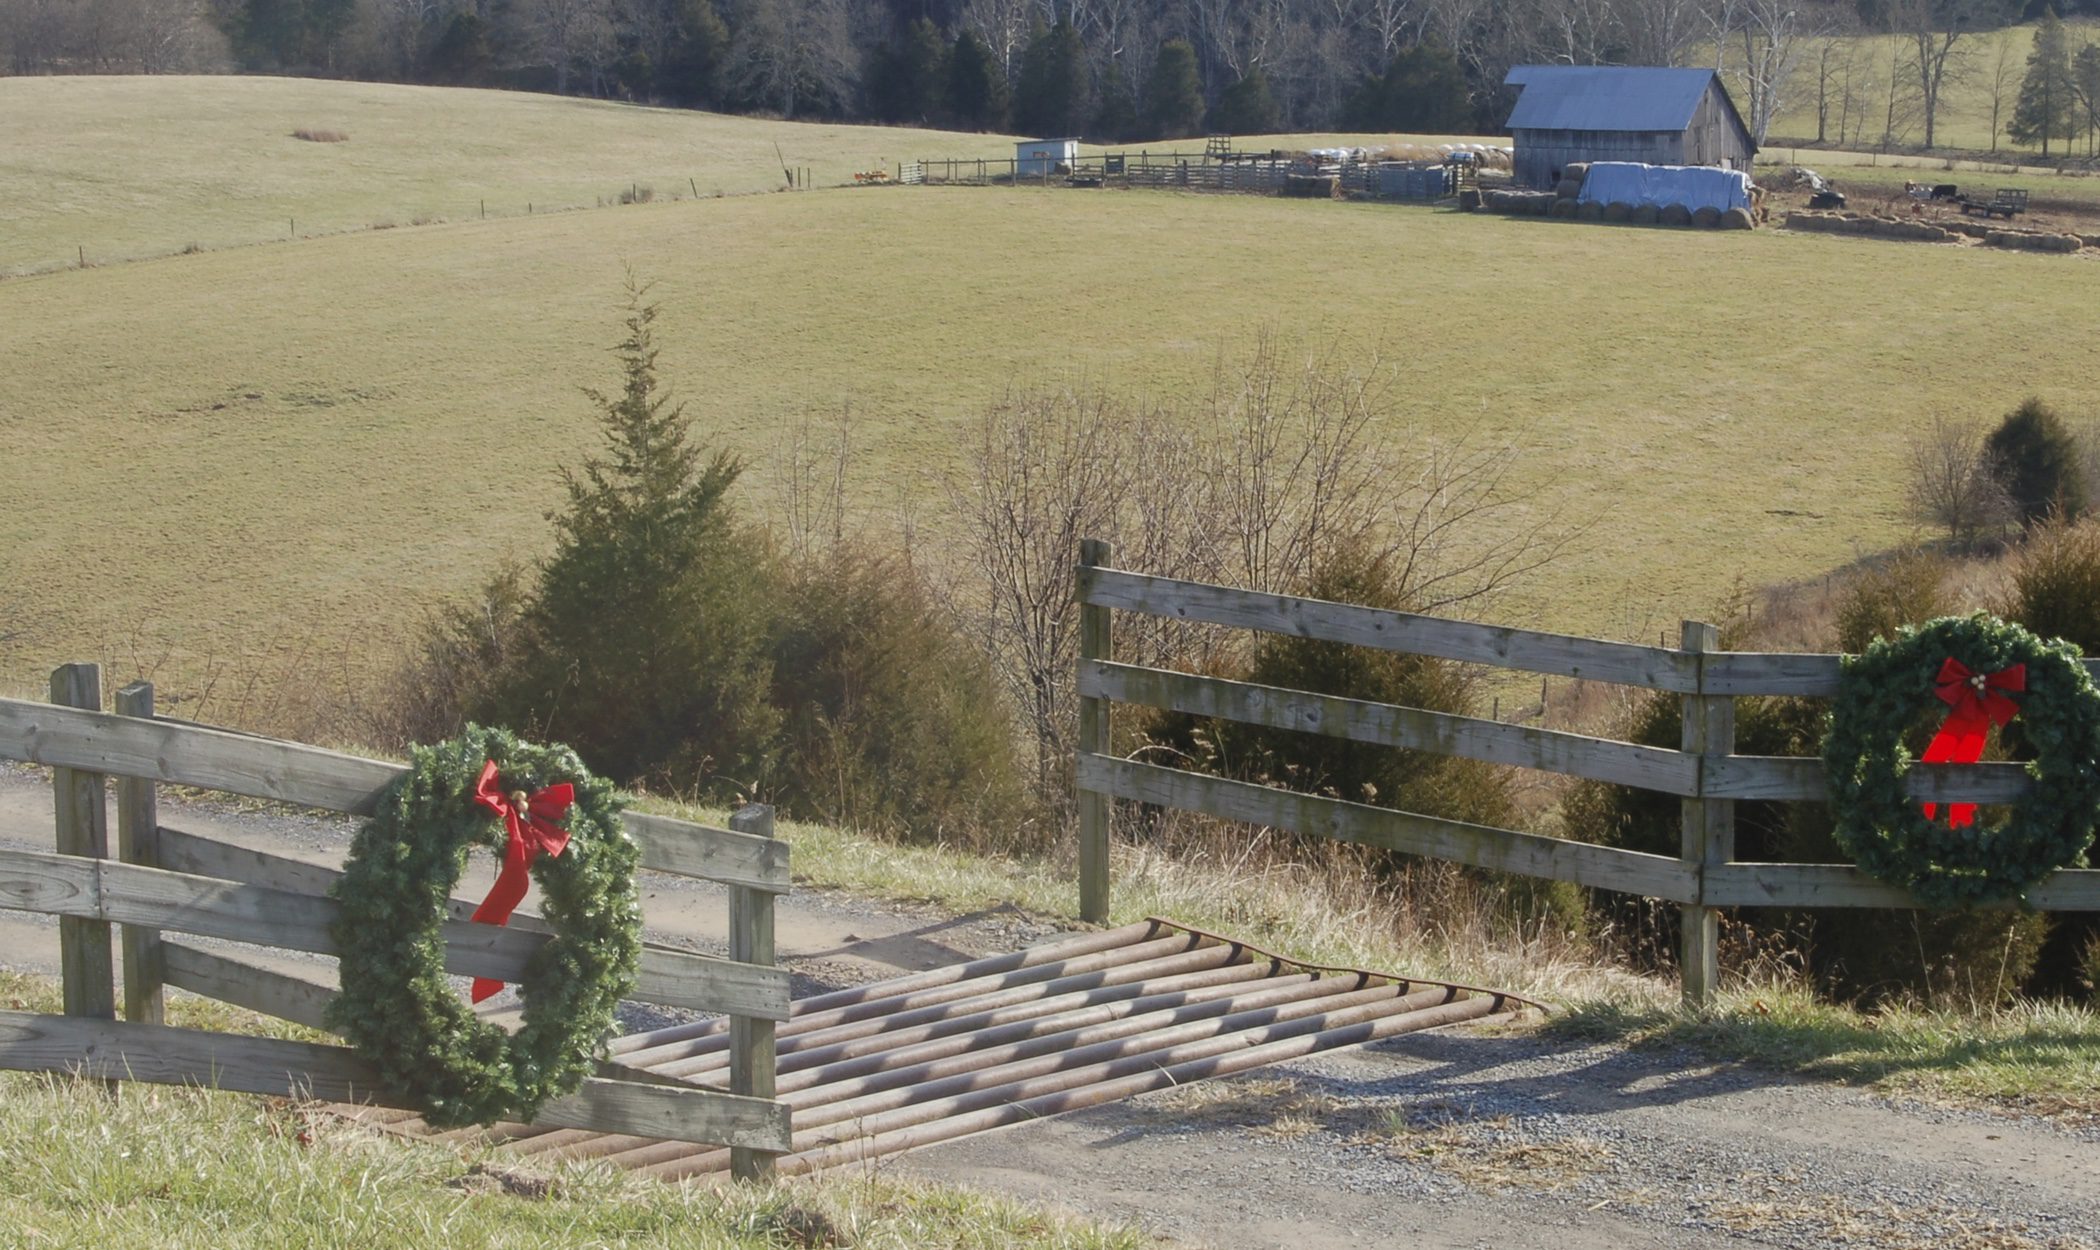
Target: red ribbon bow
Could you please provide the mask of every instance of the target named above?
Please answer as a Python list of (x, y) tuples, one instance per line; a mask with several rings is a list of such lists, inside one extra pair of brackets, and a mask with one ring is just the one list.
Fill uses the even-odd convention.
[[(539, 853), (560, 856), (568, 844), (570, 833), (557, 823), (573, 804), (573, 784), (564, 782), (543, 789), (527, 798), (522, 791), (506, 796), (499, 783), (497, 763), (487, 760), (471, 801), (503, 819), (508, 833), (504, 864), (488, 895), (471, 917), (472, 921), (504, 927), (518, 903), (523, 899), (529, 886), (529, 865)], [(501, 991), (503, 981), (476, 977), (470, 999), (476, 1004)]]
[[(2022, 663), (1988, 675), (1975, 672), (1951, 656), (1945, 660), (1936, 681), (1936, 695), (1952, 708), (1923, 755), (1924, 763), (1974, 763), (1980, 761), (1991, 724), (2003, 727), (2018, 713), (2018, 704), (2003, 692), (2025, 692), (2025, 667)], [(1960, 828), (1974, 823), (1975, 803), (1949, 804), (1949, 827)], [(1934, 819), (1937, 804), (1923, 804), (1925, 818)]]

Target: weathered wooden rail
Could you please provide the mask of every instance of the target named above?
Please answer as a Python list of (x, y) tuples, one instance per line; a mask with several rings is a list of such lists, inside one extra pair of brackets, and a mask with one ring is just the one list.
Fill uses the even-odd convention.
[[(1744, 756), (1734, 753), (1734, 698), (1750, 696), (1830, 696), (1837, 691), (1840, 656), (1824, 654), (1722, 652), (1713, 626), (1687, 621), (1677, 648), (1643, 646), (1479, 624), (1157, 577), (1112, 568), (1106, 544), (1083, 543), (1076, 590), (1081, 607), (1078, 756), (1081, 914), (1096, 923), (1108, 917), (1110, 800), (1138, 802), (1674, 902), (1683, 909), (1682, 977), (1687, 1001), (1706, 1002), (1717, 983), (1718, 908), (1738, 906), (1918, 908), (1916, 898), (1847, 864), (1753, 863), (1734, 859), (1734, 804), (1741, 800), (1820, 800), (1828, 794), (1822, 762), (1817, 758)], [(1670, 857), (1464, 823), (1279, 789), (1118, 757), (1110, 751), (1112, 708), (1118, 702), (1568, 775), (1656, 791), (1682, 800), (1680, 854)], [(1685, 701), (1681, 745), (1674, 750), (1468, 717), (1119, 663), (1112, 657), (1114, 611), (1304, 637), (1540, 674), (1607, 682), (1678, 695)], [(2019, 763), (1914, 766), (1908, 788), (1919, 801), (2005, 803), (2023, 795), (2033, 783)], [(2029, 893), (2028, 903), (2041, 910), (2100, 910), (2100, 869), (2059, 870)]]
[[(65, 1015), (0, 1011), (0, 1068), (75, 1071), (105, 1078), (204, 1084), (237, 1091), (401, 1106), (370, 1068), (348, 1048), (166, 1027), (163, 988), (170, 986), (319, 1029), (335, 986), (169, 937), (173, 933), (321, 955), (335, 952), (330, 930), (338, 906), (325, 893), (339, 872), (166, 826), (160, 822), (155, 786), (170, 783), (349, 814), (366, 814), (403, 767), (312, 747), (153, 717), (151, 687), (140, 682), (118, 692), (115, 714), (102, 712), (99, 673), (94, 665), (66, 665), (53, 674), (51, 704), (0, 699), (0, 757), (53, 768), (57, 852), (0, 850), (0, 907), (58, 916)], [(727, 1146), (737, 1175), (759, 1175), (790, 1145), (789, 1108), (774, 1097), (774, 1025), (789, 1018), (789, 977), (774, 963), (773, 900), (790, 888), (788, 844), (771, 837), (771, 810), (755, 806), (738, 813), (726, 830), (630, 811), (622, 820), (647, 869), (710, 880), (729, 887), (730, 957), (724, 960), (645, 942), (634, 998), (669, 1006), (726, 1014), (731, 1022), (727, 1089), (681, 1087), (608, 1063), (576, 1093), (546, 1105), (537, 1124)], [(465, 923), (474, 904), (456, 899), (444, 931), (446, 968), (457, 974), (517, 981), (548, 930), (538, 919), (519, 914), (507, 928)], [(118, 1021), (111, 941), (111, 923), (123, 928), (123, 1019)], [(105, 783), (116, 778), (117, 856), (110, 857)]]

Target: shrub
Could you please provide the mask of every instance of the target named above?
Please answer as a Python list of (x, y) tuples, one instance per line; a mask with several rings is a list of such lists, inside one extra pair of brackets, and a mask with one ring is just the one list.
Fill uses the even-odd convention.
[(2004, 419), (1986, 442), (1986, 450), (2023, 526), (2030, 529), (2054, 514), (2067, 521), (2075, 520), (2085, 507), (2081, 463), (2074, 439), (2064, 422), (2038, 398), (2030, 397)]
[(2088, 655), (2100, 654), (2100, 522), (2090, 521), (2078, 524), (2052, 523), (2039, 527), (2013, 560), (2011, 590), (2000, 611), (2041, 637), (2069, 640)]
[(1972, 548), (1995, 538), (2013, 520), (2013, 504), (1986, 451), (1984, 434), (1978, 422), (1937, 417), (1930, 429), (1912, 437), (1907, 447), (1906, 506), (1911, 519), (1945, 529), (1949, 543), (1958, 549)]
[(773, 647), (773, 700), (785, 719), (778, 795), (785, 804), (804, 815), (842, 828), (929, 840), (1005, 846), (1013, 844), (1029, 818), (1014, 730), (984, 655), (958, 635), (921, 576), (902, 560), (846, 546), (805, 560), (790, 573)]
[(1950, 567), (1944, 557), (1913, 547), (1898, 552), (1879, 563), (1863, 569), (1840, 595), (1835, 611), (1838, 649), (1857, 655), (1876, 639), (1892, 636), (1899, 627), (1957, 613), (1959, 604), (1948, 588)]

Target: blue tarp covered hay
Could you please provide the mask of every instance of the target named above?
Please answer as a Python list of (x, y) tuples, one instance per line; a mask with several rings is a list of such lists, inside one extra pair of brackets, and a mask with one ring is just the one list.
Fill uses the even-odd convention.
[(1718, 211), (1750, 207), (1750, 178), (1744, 172), (1708, 167), (1651, 165), (1627, 162), (1599, 162), (1591, 164), (1583, 181), (1579, 200), (1601, 204), (1622, 203), (1634, 206), (1651, 205), (1661, 208), (1677, 203), (1692, 211), (1708, 206)]

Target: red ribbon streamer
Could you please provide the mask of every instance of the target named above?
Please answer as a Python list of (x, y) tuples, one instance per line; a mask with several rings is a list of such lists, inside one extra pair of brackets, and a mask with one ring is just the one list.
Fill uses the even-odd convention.
[[(527, 798), (522, 792), (507, 796), (499, 785), (497, 764), (491, 760), (486, 763), (471, 801), (504, 819), (508, 835), (503, 866), (491, 890), (471, 917), (473, 922), (504, 926), (529, 888), (529, 865), (539, 853), (560, 856), (568, 844), (570, 833), (555, 822), (565, 815), (574, 801), (573, 785), (565, 782), (550, 786)], [(471, 1002), (478, 1003), (502, 990), (503, 981), (476, 977), (471, 990)]]
[[(1988, 675), (1976, 673), (1951, 656), (1945, 660), (1936, 681), (1936, 695), (1952, 708), (1923, 755), (1924, 763), (1976, 763), (1981, 759), (1990, 725), (2005, 726), (2018, 713), (2018, 704), (2003, 692), (2025, 692), (2025, 667), (2022, 663)], [(1949, 804), (1949, 827), (1959, 828), (1974, 824), (1975, 803)], [(1925, 803), (1922, 809), (1927, 820), (1934, 820), (1937, 804)]]

